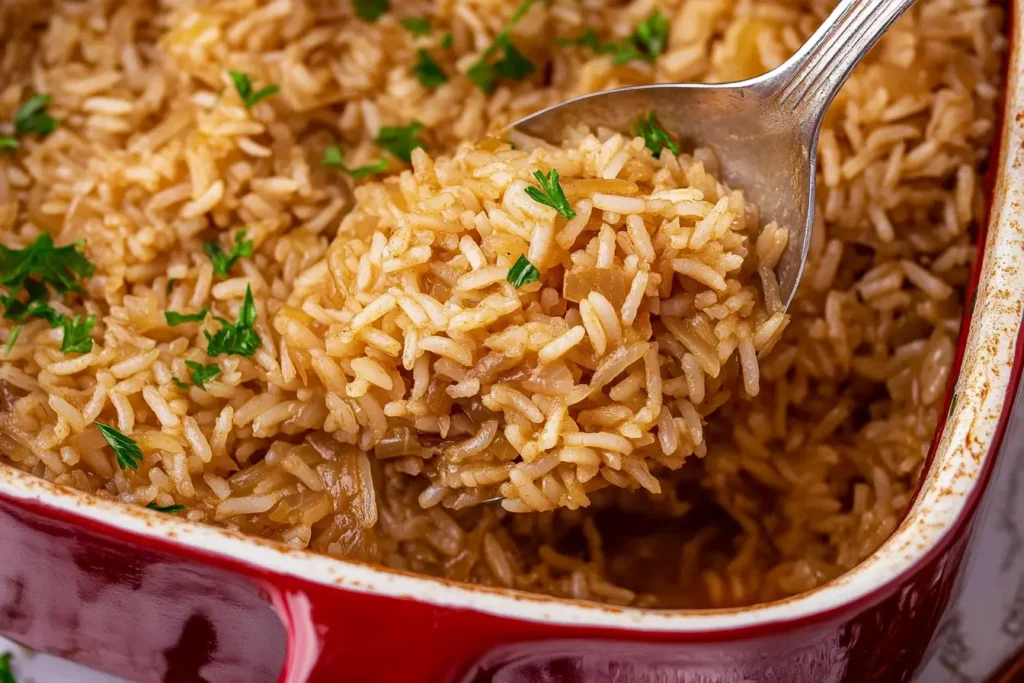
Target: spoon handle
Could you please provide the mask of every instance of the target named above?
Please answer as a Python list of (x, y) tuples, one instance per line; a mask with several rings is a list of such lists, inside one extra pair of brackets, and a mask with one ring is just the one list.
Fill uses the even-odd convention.
[(810, 134), (815, 131), (829, 105), (854, 68), (898, 17), (912, 4), (915, 0), (843, 0), (797, 53), (776, 70), (770, 82), (776, 104), (785, 112), (792, 115)]

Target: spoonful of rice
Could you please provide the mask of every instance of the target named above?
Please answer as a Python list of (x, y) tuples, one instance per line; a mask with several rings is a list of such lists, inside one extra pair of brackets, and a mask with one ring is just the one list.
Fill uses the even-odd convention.
[(582, 125), (643, 133), (645, 120), (648, 133), (661, 131), (651, 125), (655, 114), (662, 127), (679, 135), (685, 149), (711, 148), (720, 164), (720, 180), (730, 187), (741, 189), (760, 210), (762, 223), (771, 221), (790, 229), (792, 236), (775, 270), (782, 307), (788, 308), (796, 292), (808, 253), (814, 220), (816, 154), (820, 127), (826, 111), (851, 72), (894, 21), (912, 4), (913, 0), (843, 0), (794, 56), (771, 72), (749, 80), (720, 84), (665, 84), (630, 87), (586, 95), (540, 111), (513, 124), (512, 131), (555, 142), (571, 127)]

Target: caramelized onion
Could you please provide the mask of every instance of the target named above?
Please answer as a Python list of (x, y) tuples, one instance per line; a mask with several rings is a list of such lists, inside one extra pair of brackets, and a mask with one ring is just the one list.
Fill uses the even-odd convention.
[(578, 303), (593, 291), (599, 292), (617, 309), (621, 308), (626, 292), (624, 275), (620, 269), (610, 268), (600, 268), (589, 266), (574, 266), (571, 270), (566, 272), (563, 290), (563, 294), (567, 300)]
[(389, 429), (374, 447), (375, 458), (384, 459), (413, 455), (421, 455), (422, 447), (414, 431), (409, 426), (397, 426)]

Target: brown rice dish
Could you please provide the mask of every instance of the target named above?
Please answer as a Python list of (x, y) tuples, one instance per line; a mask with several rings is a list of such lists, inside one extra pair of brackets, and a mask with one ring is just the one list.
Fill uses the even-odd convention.
[(802, 287), (784, 314), (773, 269), (787, 242), (786, 226), (763, 224), (742, 193), (716, 181), (719, 161), (707, 150), (681, 150), (653, 112), (628, 131), (571, 129), (560, 147), (503, 132), (504, 125), (531, 111), (586, 92), (639, 83), (737, 80), (778, 66), (815, 29), (833, 3), (783, 0), (409, 0), (172, 0), (113, 3), (0, 2), (0, 340), (0, 461), (49, 480), (134, 505), (320, 552), (458, 580), (652, 608), (748, 605), (809, 590), (856, 566), (889, 536), (910, 500), (938, 420), (955, 348), (984, 199), (981, 186), (1000, 96), (1003, 8), (980, 0), (922, 0), (888, 33), (842, 91), (825, 121), (819, 151), (819, 218)]

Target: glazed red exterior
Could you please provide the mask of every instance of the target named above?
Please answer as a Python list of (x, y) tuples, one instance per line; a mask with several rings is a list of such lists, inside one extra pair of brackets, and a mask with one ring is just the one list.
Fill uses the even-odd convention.
[[(906, 681), (919, 666), (952, 590), (971, 524), (966, 521), (912, 573), (880, 589), (870, 599), (813, 618), (740, 630), (687, 636), (548, 625), (345, 590), (270, 573), (243, 563), (205, 555), (170, 542), (141, 544), (132, 534), (61, 515), (41, 505), (6, 499), (0, 502), (0, 632), (25, 644), (139, 681), (266, 681), (279, 680), (498, 683), (557, 681), (588, 683), (662, 680), (739, 682)], [(299, 634), (290, 632), (291, 658), (284, 670), (288, 596), (308, 596), (317, 633), (318, 657), (308, 675), (295, 651)], [(276, 603), (282, 619), (270, 608)]]
[[(227, 683), (322, 681), (420, 683), (626, 683), (654, 681), (690, 682), (845, 683), (910, 681), (926, 654), (931, 638), (954, 591), (966, 545), (1009, 418), (1024, 359), (1018, 307), (1012, 361), (997, 424), (975, 457), (983, 459), (956, 519), (912, 566), (828, 609), (731, 628), (701, 630), (611, 628), (539, 618), (513, 618), (467, 605), (456, 607), (418, 595), (383, 595), (370, 586), (346, 588), (211, 550), (166, 533), (162, 536), (134, 532), (47, 503), (44, 497), (0, 495), (0, 633), (35, 648), (51, 652), (131, 680)], [(1023, 175), (1019, 151), (1003, 149), (1004, 165)], [(551, 600), (547, 611), (555, 613), (567, 603)], [(967, 338), (961, 339), (958, 367)]]

